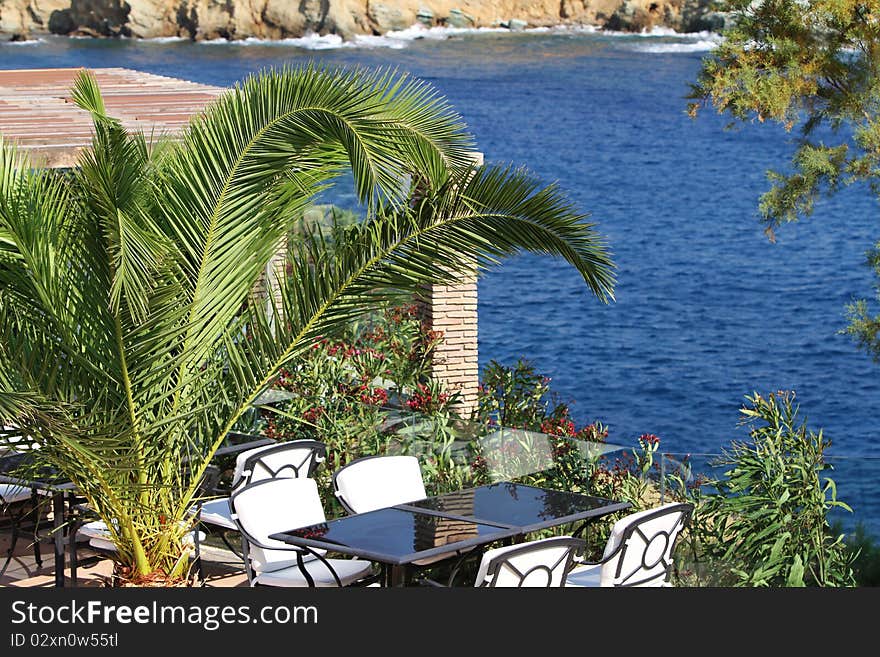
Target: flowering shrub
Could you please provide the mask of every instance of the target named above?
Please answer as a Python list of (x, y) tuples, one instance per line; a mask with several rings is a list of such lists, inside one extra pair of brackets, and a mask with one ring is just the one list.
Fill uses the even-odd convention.
[(406, 400), (405, 404), (410, 410), (421, 413), (430, 414), (439, 412), (448, 408), (450, 403), (450, 395), (443, 391), (443, 387), (438, 381), (430, 381), (428, 384), (422, 383), (417, 384), (416, 388)]
[[(593, 465), (586, 458), (577, 441), (604, 442), (608, 435), (607, 427), (597, 421), (579, 428), (572, 419), (569, 405), (556, 399), (550, 388), (550, 378), (537, 373), (532, 365), (521, 359), (509, 368), (492, 360), (484, 369), (473, 420), (479, 425), (492, 426), (526, 430), (518, 433), (511, 432), (514, 440), (524, 443), (518, 452), (528, 455), (532, 462), (527, 465), (515, 462), (523, 455), (508, 454), (499, 456), (510, 460), (506, 471), (528, 473), (527, 483), (566, 490), (589, 491)], [(547, 442), (551, 464), (535, 459), (536, 441)], [(487, 465), (484, 460), (475, 460), (475, 471), (486, 474)], [(539, 437), (527, 432), (535, 432), (547, 435)], [(511, 450), (515, 445), (504, 445)]]
[[(335, 470), (354, 458), (404, 449), (402, 442), (418, 442), (436, 446), (430, 449), (422, 445), (418, 449), (432, 451), (423, 457), (426, 486), (433, 488), (441, 481), (451, 481), (442, 452), (449, 441), (447, 426), (456, 419), (453, 406), (458, 398), (430, 377), (431, 354), (442, 341), (442, 334), (430, 330), (421, 322), (416, 305), (389, 308), (352, 326), (342, 336), (326, 337), (315, 343), (295, 367), (281, 372), (273, 388), (294, 394), (291, 399), (267, 406), (261, 416), (260, 429), (266, 436), (280, 440), (317, 439), (327, 444), (327, 460), (316, 476), (328, 505), (336, 504), (330, 489), (330, 477)], [(427, 420), (416, 434), (412, 422), (395, 422), (400, 412), (424, 415)], [(338, 513), (342, 510), (334, 507), (327, 512)], [(401, 434), (405, 428), (410, 435)]]

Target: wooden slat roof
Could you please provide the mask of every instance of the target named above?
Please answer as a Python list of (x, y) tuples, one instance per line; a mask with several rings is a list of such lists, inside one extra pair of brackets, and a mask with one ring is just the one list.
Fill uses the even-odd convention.
[[(0, 135), (29, 152), (32, 164), (45, 167), (65, 167), (74, 165), (80, 151), (91, 142), (91, 117), (72, 103), (70, 91), (80, 68), (34, 69), (0, 70)], [(148, 135), (173, 134), (179, 131), (190, 118), (223, 92), (223, 88), (122, 68), (91, 69), (103, 94), (108, 114), (121, 120), (126, 129), (143, 131)]]

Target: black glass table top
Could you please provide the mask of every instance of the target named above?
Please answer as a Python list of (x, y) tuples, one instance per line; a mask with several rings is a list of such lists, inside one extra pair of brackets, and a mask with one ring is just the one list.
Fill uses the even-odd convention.
[(471, 489), (453, 492), (398, 506), (405, 508), (503, 526), (526, 532), (588, 518), (604, 515), (630, 507), (630, 504), (582, 494), (541, 488), (508, 482), (500, 482)]
[(296, 545), (311, 545), (390, 564), (406, 564), (421, 559), (484, 544), (511, 536), (513, 532), (507, 528), (463, 519), (446, 517), (398, 508), (383, 508), (375, 511), (339, 518), (313, 526), (273, 534), (270, 538)]
[(72, 485), (68, 479), (54, 468), (41, 461), (33, 451), (8, 453), (0, 456), (0, 481), (48, 490), (72, 487)]

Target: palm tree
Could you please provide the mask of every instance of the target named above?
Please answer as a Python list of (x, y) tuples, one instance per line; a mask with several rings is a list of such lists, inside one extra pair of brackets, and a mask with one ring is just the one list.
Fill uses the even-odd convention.
[[(12, 146), (0, 144), (0, 417), (40, 444), (43, 457), (70, 478), (111, 530), (118, 553), (118, 570), (135, 581), (158, 575), (178, 580), (187, 574), (185, 539), (192, 521), (189, 511), (211, 456), (254, 400), (321, 335), (330, 335), (378, 303), (410, 294), (428, 282), (449, 283), (521, 249), (561, 256), (572, 264), (600, 300), (612, 299), (613, 265), (601, 237), (554, 187), (540, 187), (520, 170), (473, 166), (468, 158), (472, 143), (459, 116), (426, 84), (385, 71), (335, 70), (308, 67), (263, 72), (234, 87), (191, 122), (179, 140), (150, 145), (144, 135), (130, 135), (107, 113), (94, 78), (82, 73), (73, 87), (74, 100), (94, 117), (95, 137), (76, 169), (65, 175), (32, 170)], [(267, 305), (253, 294), (254, 287), (307, 202), (348, 170), (367, 216), (329, 241), (311, 233), (291, 246), (278, 307), (267, 316)]]

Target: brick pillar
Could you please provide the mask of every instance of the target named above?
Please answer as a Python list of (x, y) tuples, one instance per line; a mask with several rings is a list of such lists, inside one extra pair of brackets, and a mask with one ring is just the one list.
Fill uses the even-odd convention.
[[(460, 393), (459, 412), (467, 418), (476, 406), (479, 380), (478, 343), (477, 279), (474, 275), (465, 277), (455, 285), (433, 285), (428, 287), (425, 292), (424, 317), (431, 329), (443, 333), (444, 339), (436, 349), (433, 358), (431, 370), (432, 377), (443, 382), (452, 390)], [(483, 153), (473, 153), (476, 164), (483, 164)]]

